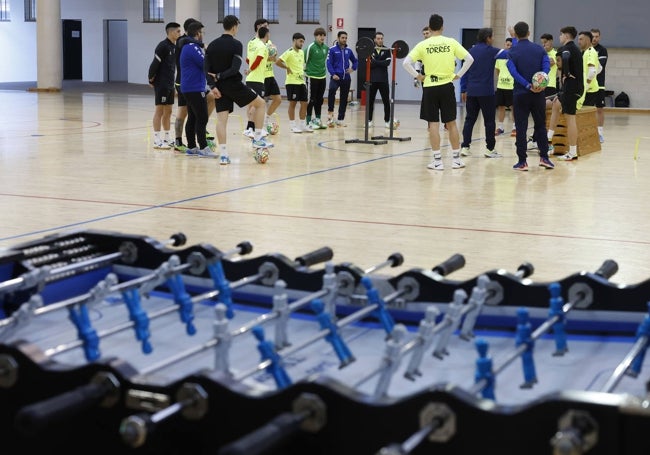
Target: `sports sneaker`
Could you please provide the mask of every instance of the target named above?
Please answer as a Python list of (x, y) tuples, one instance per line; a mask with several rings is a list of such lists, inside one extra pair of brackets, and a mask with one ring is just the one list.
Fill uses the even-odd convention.
[(528, 139), (527, 146), (527, 150), (537, 150), (538, 148), (536, 141), (533, 140), (532, 137), (529, 137)]
[(216, 144), (214, 140), (206, 139), (207, 143), (207, 146), (211, 148), (212, 149), (216, 148)]
[(253, 148), (268, 148), (273, 147), (273, 144), (269, 143), (263, 138), (262, 138), (258, 140), (253, 140), (252, 143)]
[(549, 141), (548, 150), (548, 154), (550, 155), (554, 155), (555, 151), (554, 147)]
[(543, 167), (547, 169), (554, 169), (554, 164), (552, 163), (548, 157), (541, 157), (540, 159), (539, 166)]
[(297, 133), (299, 134), (303, 132), (302, 128), (298, 126), (293, 126), (290, 131), (293, 133)]
[(170, 148), (174, 148), (175, 146), (175, 140), (169, 139), (164, 140), (164, 141), (169, 147)]
[(460, 157), (454, 157), (452, 160), (452, 169), (457, 169), (464, 168), (465, 166), (465, 164)]
[(174, 150), (178, 152), (184, 153), (189, 149), (184, 144), (180, 143), (176, 143), (174, 146)]
[(244, 130), (242, 134), (247, 137), (249, 138), (253, 138), (254, 136), (254, 132), (251, 128), (247, 128), (249, 129)]
[(208, 132), (206, 132), (206, 139), (209, 141), (214, 141), (215, 137), (211, 134)]
[(186, 152), (186, 155), (194, 156), (198, 156), (199, 155), (199, 151), (198, 147), (194, 147), (192, 148), (187, 148)]
[(390, 129), (390, 122), (385, 122), (385, 129)]
[(513, 170), (520, 171), (528, 171), (528, 166), (526, 161), (520, 161), (513, 166)]
[(170, 144), (165, 141), (161, 140), (162, 141), (154, 142), (153, 147), (155, 149), (162, 149), (167, 150), (171, 148)]
[(487, 158), (501, 158), (502, 156), (500, 153), (494, 150), (490, 151), (488, 149), (485, 153), (484, 151), (484, 156)]
[(338, 127), (347, 127), (343, 120), (336, 120), (335, 124), (337, 128)]
[(504, 134), (504, 130), (500, 128), (497, 128), (495, 132), (495, 136), (498, 136)]
[(469, 147), (461, 147), (460, 154), (462, 156), (471, 156), (472, 154)]
[(516, 134), (516, 129), (512, 129), (511, 134), (510, 136), (512, 137), (516, 137), (517, 133)]
[(372, 120), (371, 119), (368, 123), (368, 127), (374, 127), (374, 124)]
[(312, 125), (306, 124), (308, 125), (302, 125), (301, 127), (301, 131), (307, 133), (313, 133), (314, 130), (313, 129), (311, 126)]
[(327, 122), (327, 126), (331, 128), (335, 126), (335, 122), (333, 118), (328, 118)]
[(217, 158), (220, 156), (214, 152), (210, 146), (206, 146), (205, 148), (198, 151), (198, 155), (201, 157)]
[(230, 157), (226, 155), (221, 155), (220, 158), (220, 165), (229, 165), (231, 162)]
[(578, 158), (577, 154), (574, 155), (569, 152), (567, 152), (567, 153), (559, 157), (558, 159), (565, 161), (568, 161), (577, 160)]
[(604, 138), (602, 134), (599, 134), (599, 139), (600, 143), (604, 143)]
[(444, 166), (441, 155), (440, 157), (436, 158), (434, 157), (433, 161), (430, 162), (427, 166), (428, 169), (437, 170), (444, 170)]
[(322, 122), (320, 118), (313, 118), (310, 124), (313, 130), (322, 129), (327, 129), (327, 126), (322, 124)]

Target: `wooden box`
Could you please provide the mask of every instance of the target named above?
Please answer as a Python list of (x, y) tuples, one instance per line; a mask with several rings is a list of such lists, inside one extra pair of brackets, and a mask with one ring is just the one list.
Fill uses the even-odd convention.
[[(597, 123), (596, 108), (592, 106), (586, 106), (577, 111), (576, 117), (576, 121), (578, 133), (577, 144), (577, 151), (579, 157), (593, 152), (600, 151), (601, 149), (597, 127)], [(564, 114), (560, 114), (557, 124), (554, 129), (554, 135), (552, 140), (552, 144), (555, 149), (555, 154), (563, 154), (567, 152), (569, 148), (567, 138), (566, 120)], [(550, 108), (546, 110), (546, 117), (547, 129), (550, 129), (549, 122), (550, 124), (551, 110)]]

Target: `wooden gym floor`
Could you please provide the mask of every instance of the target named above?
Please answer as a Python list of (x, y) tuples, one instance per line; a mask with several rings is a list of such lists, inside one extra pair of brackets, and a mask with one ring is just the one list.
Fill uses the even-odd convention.
[[(618, 261), (619, 271), (611, 280), (621, 284), (634, 284), (650, 278), (650, 235), (647, 208), (650, 183), (650, 140), (647, 136), (648, 114), (607, 109), (603, 150), (568, 163), (555, 160), (556, 170), (548, 171), (537, 166), (537, 153), (529, 154), (529, 172), (514, 172), (514, 139), (507, 134), (497, 139), (497, 150), (505, 155), (499, 159), (484, 159), (483, 125), (475, 126), (472, 153), (465, 169), (451, 170), (447, 138), (443, 135), (443, 151), (447, 168), (443, 172), (427, 170), (430, 154), (424, 121), (419, 120), (419, 105), (396, 103), (395, 111), (401, 125), (394, 135), (411, 136), (412, 141), (389, 141), (387, 145), (346, 144), (345, 139), (364, 139), (364, 108), (348, 106), (347, 127), (300, 135), (289, 133), (286, 100), (278, 109), (280, 128), (268, 164), (260, 165), (253, 162), (248, 141), (240, 134), (245, 124), (244, 110), (236, 109), (228, 125), (232, 165), (220, 166), (217, 160), (184, 156), (152, 148), (153, 92), (149, 87), (131, 84), (66, 82), (61, 93), (34, 93), (26, 90), (36, 84), (0, 84), (0, 104), (4, 108), (0, 143), (0, 248), (74, 229), (100, 229), (147, 235), (163, 240), (179, 230), (187, 234), (189, 244), (206, 242), (226, 251), (244, 239), (254, 244), (253, 256), (277, 252), (292, 258), (324, 245), (334, 248), (334, 262), (351, 262), (364, 269), (385, 260), (389, 254), (398, 251), (406, 257), (403, 267), (386, 273), (395, 274), (410, 268), (429, 268), (456, 253), (464, 254), (467, 266), (449, 277), (460, 281), (499, 267), (513, 272), (523, 260), (535, 265), (535, 281), (552, 281), (583, 270), (594, 271), (606, 258)], [(381, 120), (382, 106), (377, 102), (374, 120)], [(370, 134), (384, 134), (383, 128), (375, 128)], [(215, 115), (208, 125), (215, 132)], [(638, 160), (633, 159), (638, 138)]]

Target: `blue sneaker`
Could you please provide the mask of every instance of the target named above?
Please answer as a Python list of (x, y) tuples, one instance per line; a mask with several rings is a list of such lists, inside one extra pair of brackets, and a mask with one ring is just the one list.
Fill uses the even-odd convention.
[(541, 157), (540, 159), (539, 166), (543, 167), (547, 169), (554, 169), (554, 164), (552, 163), (548, 157)]
[(526, 161), (520, 161), (513, 166), (513, 170), (520, 171), (528, 171), (528, 166)]
[(219, 155), (214, 152), (209, 146), (206, 146), (205, 148), (198, 151), (198, 155), (201, 157), (215, 158), (219, 158)]
[(500, 128), (497, 128), (495, 132), (495, 136), (498, 136), (504, 134), (504, 130)]
[(195, 148), (187, 148), (186, 152), (184, 152), (188, 155), (193, 156), (197, 156), (199, 155), (199, 151), (198, 147), (193, 147)]
[(263, 138), (258, 139), (260, 140), (253, 140), (251, 145), (255, 148), (268, 148), (273, 147), (273, 144), (272, 144), (268, 142)]
[(220, 160), (220, 165), (228, 165), (232, 162), (231, 161), (229, 157), (230, 156), (225, 155), (221, 155)]

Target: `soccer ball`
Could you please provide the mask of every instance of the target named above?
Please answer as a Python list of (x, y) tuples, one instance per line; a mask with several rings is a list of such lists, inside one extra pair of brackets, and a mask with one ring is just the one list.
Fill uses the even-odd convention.
[(279, 126), (278, 123), (274, 122), (266, 124), (266, 129), (269, 134), (273, 135), (277, 134), (279, 130)]
[(277, 54), (277, 47), (273, 44), (267, 44), (268, 54), (269, 57), (275, 57)]
[(401, 124), (399, 119), (394, 119), (393, 122), (393, 129), (395, 130), (399, 128), (400, 124)]
[(269, 152), (268, 148), (256, 148), (253, 152), (253, 157), (255, 161), (259, 164), (264, 164), (268, 161), (269, 157)]
[(548, 86), (549, 80), (548, 74), (540, 71), (534, 74), (531, 80), (532, 87), (535, 88), (545, 88)]

